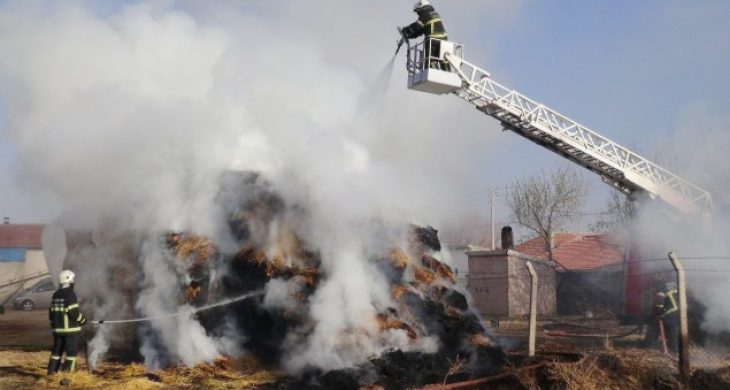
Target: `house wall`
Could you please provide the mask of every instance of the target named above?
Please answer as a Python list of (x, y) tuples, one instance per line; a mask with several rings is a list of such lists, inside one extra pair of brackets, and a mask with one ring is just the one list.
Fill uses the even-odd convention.
[(557, 313), (563, 315), (585, 315), (590, 312), (595, 313), (603, 311), (608, 311), (619, 314), (622, 310), (621, 297), (623, 285), (623, 273), (620, 266), (600, 268), (588, 271), (570, 271), (562, 272), (557, 276), (558, 282), (557, 296), (558, 300)]
[(46, 262), (43, 251), (41, 250), (28, 250), (26, 253), (26, 258), (24, 271), (25, 275), (29, 275), (41, 272), (47, 272), (48, 268)]
[(505, 316), (509, 315), (508, 297), (508, 278), (503, 276), (508, 275), (508, 265), (506, 252), (502, 255), (491, 256), (481, 255), (468, 255), (468, 262), (469, 271), (468, 276), (468, 291), (472, 296), (475, 309), (482, 317), (497, 316)]
[[(509, 316), (522, 316), (529, 315), (530, 304), (531, 278), (524, 259), (511, 255), (508, 260), (509, 264), (509, 273), (510, 275), (508, 289), (509, 303)], [(537, 311), (538, 316), (543, 315), (555, 315), (557, 310), (556, 283), (556, 274), (553, 268), (545, 264), (536, 262), (532, 262), (538, 276)]]
[[(468, 279), (468, 290), (473, 299), (474, 306), (482, 317), (501, 317), (524, 316), (529, 314), (531, 281), (526, 265), (528, 258), (514, 251), (495, 250), (497, 251), (480, 251), (468, 253), (469, 274)], [(557, 311), (556, 282), (556, 274), (554, 268), (544, 262), (538, 261), (532, 261), (538, 276), (538, 315), (555, 315)]]
[[(21, 262), (0, 262), (0, 284), (13, 280), (21, 279), (28, 276), (48, 272), (48, 270), (42, 250), (27, 250), (25, 256), (25, 261)], [(2, 303), (8, 296), (21, 288), (26, 288), (31, 286), (40, 279), (36, 278), (23, 283), (0, 288), (0, 303)]]

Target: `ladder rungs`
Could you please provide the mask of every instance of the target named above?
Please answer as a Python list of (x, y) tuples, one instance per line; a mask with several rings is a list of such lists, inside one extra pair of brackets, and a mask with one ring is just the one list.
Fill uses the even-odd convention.
[[(484, 81), (489, 89), (489, 96), (485, 95), (484, 84), (476, 88), (467, 87), (455, 92), (457, 96), (467, 101), (486, 114), (499, 120), (504, 128), (511, 130), (603, 176), (609, 177), (615, 187), (628, 189), (626, 191), (648, 190), (641, 185), (625, 178), (625, 172), (630, 171), (639, 176), (646, 178), (655, 185), (677, 192), (698, 209), (706, 209), (712, 205), (711, 195), (702, 189), (624, 148), (552, 110), (531, 100), (515, 91), (508, 89), (491, 80)], [(643, 163), (644, 168), (626, 164), (627, 152)], [(682, 210), (694, 210), (683, 202), (672, 203)], [(560, 136), (552, 133), (554, 124), (561, 129)], [(587, 140), (583, 137), (589, 137), (592, 146), (580, 146)], [(549, 130), (542, 130), (548, 120), (553, 124)], [(566, 143), (563, 139), (573, 140), (577, 146)]]

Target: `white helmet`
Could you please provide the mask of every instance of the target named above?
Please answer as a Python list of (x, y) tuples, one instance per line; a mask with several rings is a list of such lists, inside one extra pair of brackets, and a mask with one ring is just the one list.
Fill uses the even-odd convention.
[(64, 285), (73, 284), (75, 279), (75, 273), (69, 270), (63, 270), (59, 275), (59, 281), (61, 285)]
[(430, 5), (430, 2), (427, 0), (419, 0), (415, 3), (414, 8), (414, 12), (416, 12), (420, 9), (428, 5)]

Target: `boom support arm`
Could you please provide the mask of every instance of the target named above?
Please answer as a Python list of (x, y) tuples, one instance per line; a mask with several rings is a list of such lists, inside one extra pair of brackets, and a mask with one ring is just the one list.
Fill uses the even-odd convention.
[[(682, 212), (690, 214), (700, 214), (712, 210), (712, 198), (710, 193), (639, 155), (561, 114), (556, 111), (494, 81), (488, 72), (463, 59), (461, 46), (457, 45), (458, 51), (440, 53), (441, 58), (445, 59), (462, 80), (461, 87), (451, 92), (486, 114), (500, 121), (506, 130), (510, 130), (600, 175), (603, 181), (630, 196), (645, 194), (652, 198), (659, 198)], [(409, 60), (409, 73), (419, 73)], [(423, 53), (414, 53), (414, 57), (423, 58)], [(433, 69), (421, 70), (433, 73)]]

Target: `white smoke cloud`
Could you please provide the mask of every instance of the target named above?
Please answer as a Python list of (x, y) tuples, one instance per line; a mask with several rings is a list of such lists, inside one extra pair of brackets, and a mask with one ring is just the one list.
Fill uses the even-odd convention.
[[(391, 59), (395, 38), (394, 27), (414, 20), (407, 3), (341, 1), (293, 1), (261, 4), (176, 2), (134, 3), (101, 13), (82, 2), (59, 5), (51, 2), (9, 1), (0, 5), (0, 77), (7, 102), (8, 131), (23, 171), (37, 187), (59, 199), (65, 228), (100, 231), (112, 220), (116, 231), (159, 232), (169, 230), (184, 230), (218, 238), (224, 217), (214, 201), (219, 173), (229, 169), (262, 171), (287, 201), (305, 206), (311, 214), (310, 242), (321, 251), (326, 278), (316, 293), (310, 314), (316, 323), (313, 334), (287, 361), (293, 370), (307, 366), (346, 367), (390, 346), (408, 347), (406, 338), (396, 330), (378, 340), (373, 315), (391, 300), (382, 274), (367, 263), (369, 249), (384, 244), (361, 226), (375, 220), (391, 223), (441, 223), (460, 210), (480, 168), (473, 157), (482, 153), (496, 127), (462, 103), (405, 91), (405, 71), (398, 70), (387, 95), (370, 85), (381, 66)], [(152, 322), (146, 332), (141, 351), (151, 368), (171, 357), (189, 365), (215, 358), (224, 343), (209, 338), (194, 318), (183, 317)], [(177, 274), (158, 244), (148, 241), (139, 256), (141, 294), (133, 305), (142, 316), (177, 311)], [(483, 21), (514, 13), (520, 3), (504, 5), (495, 1), (471, 2), (489, 8), (488, 16), (476, 17), (444, 1), (444, 16), (463, 17), (465, 24), (454, 29), (467, 31)], [(102, 278), (116, 259), (112, 256), (79, 275), (79, 294), (87, 299), (103, 292)], [(120, 299), (111, 297), (95, 304), (95, 315), (108, 316)], [(95, 359), (102, 358), (110, 332), (102, 331), (90, 345), (97, 346)], [(344, 340), (334, 335), (357, 325), (366, 332)], [(110, 254), (102, 248), (93, 258)]]
[[(167, 360), (174, 359), (173, 364), (178, 358), (186, 365), (190, 366), (202, 361), (210, 361), (219, 355), (214, 341), (208, 337), (202, 326), (192, 318), (193, 312), (190, 306), (182, 306), (175, 299), (180, 288), (181, 273), (175, 270), (177, 263), (175, 258), (166, 254), (160, 242), (152, 239), (143, 245), (140, 261), (145, 278), (142, 282), (140, 296), (136, 304), (140, 315), (154, 317), (164, 314), (190, 311), (189, 315), (174, 316), (152, 320), (149, 324), (150, 337), (145, 337), (143, 348), (146, 366), (153, 369), (162, 368)], [(161, 339), (170, 356), (160, 356), (161, 352), (157, 346), (151, 346), (151, 339)]]
[[(688, 288), (708, 308), (702, 327), (713, 332), (730, 331), (730, 305), (718, 291), (725, 291), (730, 273), (730, 246), (727, 241), (730, 230), (730, 218), (728, 206), (730, 191), (730, 165), (725, 157), (725, 152), (730, 146), (728, 131), (730, 127), (730, 116), (720, 111), (714, 104), (704, 101), (690, 105), (677, 115), (676, 127), (669, 138), (659, 145), (658, 156), (662, 163), (711, 193), (715, 207), (705, 217), (673, 219), (656, 212), (648, 212), (641, 219), (642, 233), (649, 236), (654, 246), (676, 251), (687, 270)], [(663, 268), (671, 269), (667, 261)]]
[[(291, 1), (244, 3), (234, 1), (133, 3), (101, 12), (84, 2), (8, 1), (0, 5), (0, 89), (20, 173), (36, 198), (59, 200), (64, 227), (99, 231), (113, 220), (116, 232), (186, 230), (218, 238), (223, 216), (214, 201), (220, 171), (231, 169), (262, 171), (288, 201), (306, 206), (312, 215), (309, 242), (321, 249), (326, 274), (309, 313), (316, 322), (311, 338), (291, 340), (297, 345), (287, 357), (288, 368), (299, 369), (308, 366), (347, 367), (389, 347), (413, 348), (401, 331), (378, 332), (372, 315), (391, 303), (383, 276), (366, 261), (384, 242), (367, 225), (373, 220), (441, 224), (473, 209), (468, 195), (480, 189), (480, 156), (485, 155), (498, 125), (459, 100), (406, 91), (402, 58), (397, 59), (389, 91), (373, 81), (393, 54), (396, 26), (412, 22), (411, 2)], [(178, 311), (176, 275), (156, 246), (140, 256), (143, 293), (135, 303), (107, 292), (103, 281), (119, 270), (121, 254), (105, 239), (96, 251), (74, 261), (90, 265), (78, 274), (78, 295), (93, 302), (93, 315), (104, 319), (134, 307), (142, 314)], [(724, 151), (728, 149), (728, 118), (704, 102), (688, 109), (679, 119), (672, 169), (712, 191), (717, 204), (726, 203), (730, 181)], [(151, 368), (171, 357), (190, 365), (232, 351), (229, 341), (243, 336), (230, 329), (222, 339), (210, 338), (194, 318), (182, 317), (152, 323), (142, 351)], [(470, 59), (486, 59), (488, 42), (477, 36), (480, 26), (511, 23), (523, 2), (465, 1), (436, 3), (453, 39), (466, 42)], [(682, 255), (730, 254), (723, 238), (730, 232), (721, 213), (709, 243), (686, 234), (686, 226), (672, 230), (665, 213), (647, 212), (641, 226), (649, 257), (664, 257), (670, 248)], [(708, 314), (707, 329), (727, 329), (730, 308), (718, 292), (725, 280), (710, 281), (699, 272), (690, 273), (691, 287), (712, 309)], [(283, 297), (297, 287), (274, 280), (268, 287), (265, 304), (292, 310)], [(110, 339), (121, 336), (106, 326), (91, 343), (93, 363), (104, 357)], [(729, 271), (725, 260), (686, 264), (691, 269)], [(357, 324), (364, 331), (343, 339), (336, 336)], [(434, 349), (434, 341), (426, 338), (415, 348)]]

